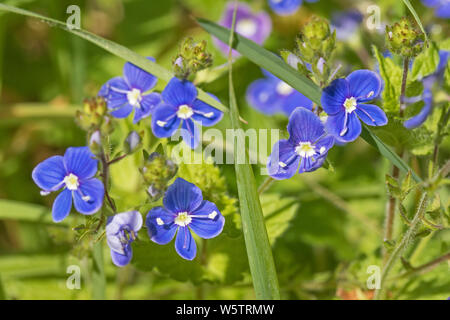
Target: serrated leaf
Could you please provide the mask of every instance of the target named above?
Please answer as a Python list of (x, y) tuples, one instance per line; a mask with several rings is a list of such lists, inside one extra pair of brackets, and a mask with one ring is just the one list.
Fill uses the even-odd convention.
[(431, 43), (428, 48), (427, 48), (420, 54), (415, 58), (410, 75), (412, 80), (419, 80), (430, 74), (434, 73), (439, 63), (440, 58), (439, 55), (439, 50), (435, 44)]

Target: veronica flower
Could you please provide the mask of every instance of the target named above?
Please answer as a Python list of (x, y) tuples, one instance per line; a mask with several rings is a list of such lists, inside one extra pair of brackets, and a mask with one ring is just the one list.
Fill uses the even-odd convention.
[(96, 157), (92, 154), (88, 147), (71, 147), (66, 150), (64, 156), (53, 156), (38, 164), (34, 169), (32, 173), (32, 177), (35, 183), (42, 189), (41, 194), (46, 195), (57, 190), (64, 189), (56, 198), (53, 204), (52, 215), (54, 221), (59, 222), (66, 218), (71, 210), (73, 201), (76, 209), (80, 214), (90, 215), (98, 211), (102, 206), (104, 194), (104, 187), (102, 182), (98, 179), (94, 178), (97, 172), (98, 161), (93, 158)]
[(248, 103), (254, 108), (268, 115), (270, 115), (278, 112), (282, 112), (288, 116), (290, 115), (295, 108), (300, 106), (311, 110), (313, 105), (312, 101), (286, 83), (265, 70), (262, 71), (266, 77), (255, 81), (250, 84), (247, 90), (246, 98)]
[(300, 107), (294, 110), (290, 116), (287, 128), (290, 137), (286, 140), (284, 139), (279, 141), (274, 145), (272, 153), (269, 158), (267, 166), (269, 175), (275, 179), (279, 180), (291, 178), (297, 170), (301, 173), (314, 171), (318, 169), (324, 162), (329, 150), (334, 145), (334, 138), (326, 133), (320, 118), (311, 111)]
[(438, 65), (434, 73), (425, 77), (422, 81), (424, 88), (422, 95), (415, 97), (407, 97), (404, 99), (406, 103), (415, 103), (419, 101), (423, 101), (424, 105), (420, 112), (416, 115), (405, 121), (403, 124), (407, 129), (414, 129), (420, 126), (427, 120), (428, 116), (432, 113), (433, 109), (433, 101), (432, 88), (435, 83), (442, 81), (444, 72), (449, 59), (450, 51), (440, 50), (439, 52), (440, 60)]
[(128, 212), (120, 213), (108, 218), (106, 230), (107, 243), (111, 250), (111, 256), (113, 263), (117, 266), (122, 267), (128, 264), (132, 258), (132, 251), (131, 244), (137, 237), (137, 232), (141, 229), (143, 222), (141, 214), (137, 211), (130, 211)]
[(344, 41), (349, 39), (355, 34), (359, 27), (359, 26), (363, 20), (363, 15), (357, 10), (349, 10), (349, 11), (334, 13), (331, 22), (331, 29), (336, 31), (336, 35), (337, 39)]
[(338, 139), (347, 142), (354, 141), (360, 134), (362, 129), (360, 120), (371, 126), (382, 126), (386, 124), (388, 120), (383, 110), (375, 105), (366, 103), (378, 97), (381, 91), (382, 83), (380, 76), (375, 72), (368, 70), (358, 70), (353, 72), (344, 79), (343, 78), (334, 80), (330, 85), (324, 89), (321, 100), (322, 107), (328, 115), (326, 125), (327, 131)]
[(422, 0), (422, 2), (425, 6), (436, 9), (435, 10), (435, 15), (440, 18), (449, 19), (450, 17), (450, 0)]
[[(198, 146), (200, 139), (197, 124), (205, 126), (210, 126), (214, 125), (221, 120), (223, 113), (219, 110), (196, 98), (198, 93), (194, 84), (186, 80), (180, 80), (176, 78), (172, 78), (162, 93), (163, 102), (152, 112), (152, 130), (155, 136), (161, 138), (169, 137), (173, 135), (179, 127), (181, 122), (182, 131), (181, 132), (183, 139), (190, 147), (194, 149)], [(217, 98), (211, 95), (217, 100)]]
[[(98, 95), (105, 98), (108, 107), (112, 116), (118, 118), (126, 118), (134, 109), (134, 117), (133, 122), (136, 123), (142, 119), (149, 116), (153, 109), (161, 102), (160, 94), (152, 92), (145, 93), (154, 88), (157, 82), (157, 78), (149, 73), (128, 62), (124, 65), (123, 72), (124, 77), (116, 77), (110, 80), (100, 88)], [(154, 59), (149, 57), (149, 60), (154, 61)]]
[(196, 244), (191, 232), (193, 232), (203, 239), (209, 239), (215, 237), (221, 233), (225, 222), (224, 218), (214, 203), (203, 200), (201, 189), (181, 178), (177, 178), (173, 184), (168, 189), (163, 200), (164, 207), (157, 207), (150, 210), (146, 219), (146, 224), (150, 239), (156, 243), (161, 245), (169, 243), (176, 235), (175, 248), (178, 254), (183, 258), (189, 260), (193, 260), (196, 255)]
[[(296, 12), (302, 4), (302, 0), (268, 0), (269, 4), (269, 5), (274, 12), (279, 15), (290, 15)], [(316, 2), (319, 0), (305, 0), (308, 2)]]
[[(238, 3), (236, 14), (235, 29), (237, 33), (255, 42), (260, 45), (262, 45), (271, 32), (272, 26), (271, 20), (268, 14), (264, 12), (253, 13), (248, 5), (243, 3)], [(227, 5), (219, 24), (227, 28), (231, 29), (232, 25), (234, 9), (234, 2), (227, 3)], [(215, 37), (213, 41), (220, 51), (226, 55), (228, 55), (229, 50), (229, 46)], [(233, 56), (237, 57), (239, 55), (237, 51), (233, 50)]]

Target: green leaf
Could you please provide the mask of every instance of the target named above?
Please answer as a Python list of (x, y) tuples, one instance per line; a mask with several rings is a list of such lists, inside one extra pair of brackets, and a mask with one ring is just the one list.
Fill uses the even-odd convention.
[(420, 54), (415, 58), (411, 73), (411, 80), (415, 80), (419, 79), (419, 80), (428, 75), (434, 73), (439, 63), (440, 58), (439, 55), (439, 50), (435, 44), (431, 43), (429, 47), (427, 48)]
[(95, 300), (104, 300), (106, 297), (105, 286), (106, 288), (106, 279), (104, 269), (103, 246), (103, 242), (99, 241), (93, 245), (92, 260), (92, 269), (91, 273), (92, 283), (92, 298)]
[[(261, 205), (259, 199), (256, 182), (252, 168), (248, 161), (248, 150), (238, 149), (238, 144), (234, 144), (235, 168), (238, 193), (239, 197), (243, 231), (249, 264), (256, 296), (257, 299), (280, 299), (278, 280), (271, 249), (266, 229)], [(232, 74), (232, 65), (231, 48), (228, 59), (229, 73), (229, 88), (230, 110), (231, 126), (237, 133), (238, 137), (238, 141), (245, 141), (244, 134), (239, 121), (239, 113), (233, 83)], [(212, 28), (222, 28), (222, 40), (231, 44), (233, 43), (233, 38), (236, 34), (214, 24), (212, 24)], [(274, 67), (278, 64), (285, 65), (283, 61), (269, 53), (266, 57), (267, 63), (272, 63)], [(238, 154), (243, 152), (247, 155), (245, 163), (239, 165), (238, 158)], [(314, 86), (312, 83), (305, 82), (305, 92), (310, 88), (309, 94), (313, 94)], [(286, 76), (290, 75), (296, 76), (292, 69), (285, 68)], [(259, 47), (247, 40), (245, 41), (254, 49), (258, 49)], [(235, 6), (232, 31), (234, 29), (236, 10)], [(243, 38), (238, 36), (238, 42), (240, 44)], [(257, 58), (260, 55), (253, 55)]]
[(386, 112), (395, 113), (399, 111), (400, 105), (399, 100), (401, 87), (402, 77), (402, 69), (394, 63), (392, 59), (388, 58), (384, 58), (377, 48), (376, 46), (372, 46), (375, 57), (377, 59), (381, 76), (384, 82), (384, 88), (382, 93), (383, 103), (383, 108)]
[[(49, 24), (51, 26), (58, 27), (70, 33), (82, 38), (127, 61), (130, 62), (146, 71), (167, 82), (175, 76), (170, 71), (123, 46), (109, 40), (105, 39), (87, 31), (80, 29), (69, 29), (66, 24), (60, 21), (26, 10), (3, 4), (0, 4), (0, 11), (10, 12), (38, 19), (42, 22)], [(228, 110), (225, 106), (209, 95), (202, 90), (198, 88), (198, 98), (203, 101), (226, 113)]]
[(2, 278), (0, 273), (0, 300), (5, 300), (7, 299), (5, 290), (4, 288)]
[(261, 197), (261, 203), (264, 215), (269, 240), (272, 246), (274, 246), (275, 242), (288, 228), (298, 209), (298, 200), (291, 198), (287, 198), (285, 197), (281, 198), (279, 194), (263, 194)]

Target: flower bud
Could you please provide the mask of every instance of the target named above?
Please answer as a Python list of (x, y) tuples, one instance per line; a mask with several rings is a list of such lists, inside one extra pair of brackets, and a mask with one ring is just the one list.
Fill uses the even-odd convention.
[(141, 135), (139, 134), (135, 131), (131, 131), (127, 137), (124, 142), (124, 149), (125, 153), (130, 154), (134, 153), (134, 152), (142, 146), (142, 136), (145, 132), (141, 132)]
[(186, 38), (182, 43), (178, 54), (173, 61), (173, 65), (175, 76), (181, 78), (185, 79), (189, 77), (189, 76), (209, 67), (212, 65), (212, 55), (206, 52), (206, 41), (202, 41), (197, 43), (191, 38)]
[(414, 26), (412, 22), (406, 18), (402, 18), (400, 21), (391, 26), (386, 26), (386, 42), (388, 46), (390, 51), (406, 58), (412, 58), (416, 56), (422, 52), (424, 45), (424, 34)]
[(102, 145), (101, 138), (101, 134), (99, 130), (95, 130), (91, 135), (89, 139), (89, 147), (91, 151), (94, 155), (99, 155), (102, 151)]

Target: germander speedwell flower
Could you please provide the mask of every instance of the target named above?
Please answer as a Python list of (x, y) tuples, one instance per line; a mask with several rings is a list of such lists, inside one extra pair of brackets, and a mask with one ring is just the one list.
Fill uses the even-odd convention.
[(137, 211), (126, 212), (120, 213), (108, 218), (106, 229), (107, 242), (111, 250), (111, 256), (113, 263), (117, 266), (122, 267), (128, 264), (132, 258), (132, 252), (131, 243), (137, 238), (137, 234), (143, 224), (143, 220), (141, 214)]
[(54, 221), (59, 222), (66, 218), (71, 211), (73, 199), (76, 210), (82, 214), (89, 215), (98, 211), (102, 206), (104, 194), (104, 187), (102, 182), (94, 177), (97, 172), (98, 161), (94, 157), (88, 147), (71, 147), (66, 150), (64, 156), (53, 156), (45, 160), (36, 166), (32, 173), (32, 177), (35, 183), (42, 189), (41, 194), (45, 195), (58, 190), (64, 189), (56, 198), (53, 204), (52, 215)]
[(323, 164), (329, 150), (334, 145), (334, 138), (326, 133), (320, 118), (311, 111), (301, 107), (292, 111), (287, 128), (290, 136), (288, 140), (280, 140), (274, 145), (272, 153), (269, 158), (267, 166), (269, 175), (273, 178), (279, 180), (291, 178), (298, 169), (299, 173), (315, 171)]
[[(126, 118), (134, 109), (134, 117), (133, 122), (136, 123), (142, 119), (149, 116), (153, 109), (160, 103), (161, 99), (160, 94), (155, 92), (145, 93), (154, 88), (157, 82), (157, 78), (149, 73), (128, 62), (124, 65), (123, 72), (124, 77), (115, 77), (102, 86), (98, 94), (106, 100), (111, 116), (118, 118)], [(154, 59), (149, 57), (148, 59), (154, 62)]]
[[(290, 15), (296, 12), (302, 4), (303, 0), (268, 0), (269, 4), (269, 5), (274, 12), (279, 15)], [(306, 0), (304, 1), (311, 2), (316, 2), (319, 0)]]
[[(251, 40), (260, 45), (262, 45), (269, 35), (272, 29), (272, 23), (268, 14), (264, 12), (253, 13), (248, 5), (244, 3), (238, 3), (236, 14), (235, 28), (235, 32)], [(234, 8), (234, 2), (229, 2), (226, 7), (223, 15), (219, 23), (221, 25), (227, 28), (231, 28), (233, 20)], [(216, 38), (213, 38), (215, 44), (222, 53), (227, 56), (229, 51), (229, 46)], [(237, 51), (233, 50), (233, 56), (238, 56), (239, 54)]]
[(168, 189), (163, 200), (164, 207), (157, 207), (150, 210), (146, 219), (146, 224), (150, 239), (156, 243), (163, 245), (168, 243), (174, 238), (176, 233), (175, 248), (178, 254), (185, 259), (192, 260), (195, 258), (197, 249), (195, 241), (192, 236), (191, 231), (204, 239), (209, 239), (215, 237), (221, 233), (225, 222), (224, 218), (214, 203), (203, 200), (201, 189), (181, 178), (177, 178), (173, 184)]
[(382, 84), (380, 76), (371, 70), (358, 70), (353, 72), (344, 79), (336, 79), (327, 87), (323, 91), (321, 99), (322, 108), (328, 115), (326, 126), (327, 131), (339, 140), (346, 142), (354, 141), (360, 134), (362, 129), (360, 120), (371, 126), (382, 126), (387, 124), (387, 118), (383, 110), (378, 107), (378, 106), (366, 103), (378, 97), (381, 91)]
[(197, 124), (204, 126), (213, 126), (222, 119), (223, 112), (196, 98), (198, 93), (194, 84), (186, 80), (181, 80), (177, 78), (172, 78), (162, 93), (163, 102), (156, 108), (152, 114), (152, 130), (155, 136), (159, 138), (164, 138), (172, 136), (181, 125), (182, 129), (181, 133), (183, 138), (187, 145), (194, 149), (198, 146), (200, 139), (200, 135), (198, 131)]
[(436, 9), (435, 10), (435, 15), (440, 18), (449, 19), (450, 17), (450, 0), (422, 0), (422, 2), (425, 6)]
[(251, 83), (248, 87), (246, 97), (249, 104), (256, 109), (266, 114), (270, 115), (276, 113), (281, 112), (289, 116), (295, 108), (301, 106), (311, 110), (313, 105), (312, 101), (286, 83), (263, 69), (263, 72), (266, 78), (257, 80)]

